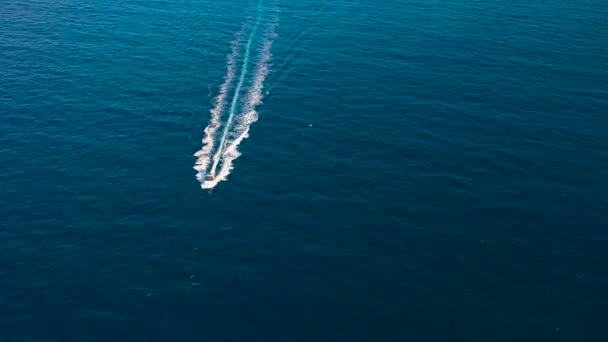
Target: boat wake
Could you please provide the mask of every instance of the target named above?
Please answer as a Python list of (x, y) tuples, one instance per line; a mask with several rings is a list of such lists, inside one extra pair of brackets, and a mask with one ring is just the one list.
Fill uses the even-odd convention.
[[(204, 129), (203, 147), (193, 155), (197, 157), (194, 167), (197, 172), (196, 176), (203, 189), (211, 189), (221, 182), (227, 180), (233, 168), (233, 163), (241, 154), (238, 150), (238, 146), (248, 136), (250, 127), (258, 118), (257, 106), (262, 103), (264, 82), (269, 72), (269, 64), (271, 57), (271, 47), (275, 37), (274, 28), (276, 24), (276, 16), (260, 39), (257, 34), (259, 28), (263, 21), (263, 12), (260, 1), (259, 15), (254, 25), (250, 28), (247, 40), (243, 41), (244, 31), (237, 33), (230, 53), (227, 58), (226, 74), (218, 95), (214, 100), (214, 105), (210, 112), (210, 118), (208, 126)], [(255, 51), (259, 51), (255, 62), (253, 74), (249, 75), (251, 56)], [(237, 81), (235, 86), (236, 70), (240, 62), (240, 68)], [(229, 106), (226, 105), (229, 95), (233, 95)]]

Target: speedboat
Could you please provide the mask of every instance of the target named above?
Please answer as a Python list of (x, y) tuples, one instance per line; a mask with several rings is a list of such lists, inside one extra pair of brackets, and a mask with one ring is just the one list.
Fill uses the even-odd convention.
[(203, 173), (202, 178), (201, 186), (203, 189), (207, 189), (210, 190), (214, 188), (216, 184), (214, 175), (213, 174), (209, 174)]

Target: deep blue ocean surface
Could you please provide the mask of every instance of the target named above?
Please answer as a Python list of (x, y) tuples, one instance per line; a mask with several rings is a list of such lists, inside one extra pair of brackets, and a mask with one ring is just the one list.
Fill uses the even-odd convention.
[[(608, 2), (597, 0), (514, 1), (498, 0), (385, 0), (261, 0), (196, 0), (0, 0), (0, 342), (202, 341), (608, 341)], [(228, 180), (220, 183), (211, 195), (201, 189), (192, 166), (226, 71), (226, 60), (236, 33), (254, 22), (258, 12), (264, 22), (277, 21), (269, 73), (264, 82), (265, 97)]]

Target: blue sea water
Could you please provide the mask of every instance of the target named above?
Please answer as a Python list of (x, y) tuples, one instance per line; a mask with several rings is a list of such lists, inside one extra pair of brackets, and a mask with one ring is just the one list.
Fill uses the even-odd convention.
[(0, 342), (51, 341), (607, 341), (608, 295), (608, 4), (600, 0), (512, 1), (499, 0), (447, 1), (262, 0), (263, 19), (279, 18), (263, 103), (229, 178), (209, 194), (201, 190), (192, 168), (215, 97), (226, 73), (226, 57), (236, 33), (256, 19), (258, 1), (146, 0), (0, 0)]

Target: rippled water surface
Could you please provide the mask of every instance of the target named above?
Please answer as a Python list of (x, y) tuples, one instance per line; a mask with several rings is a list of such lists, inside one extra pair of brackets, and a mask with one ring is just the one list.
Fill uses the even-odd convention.
[[(602, 1), (408, 0), (366, 1), (344, 0), (249, 1), (87, 0), (0, 0), (0, 341), (605, 341), (608, 312), (608, 29), (608, 7)], [(262, 17), (259, 32), (253, 35), (251, 70), (245, 77), (243, 94), (250, 90), (264, 32), (274, 24), (273, 44), (257, 122), (252, 124), (229, 176), (209, 194), (201, 189), (193, 165), (227, 70), (227, 56), (239, 31), (246, 39), (258, 16)]]

